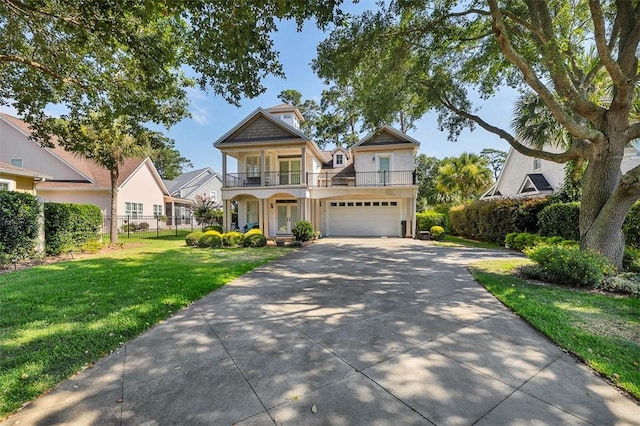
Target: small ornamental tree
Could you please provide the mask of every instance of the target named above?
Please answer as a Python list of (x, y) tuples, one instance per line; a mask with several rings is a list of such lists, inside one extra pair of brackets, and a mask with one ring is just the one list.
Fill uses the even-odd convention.
[(207, 196), (201, 196), (197, 195), (195, 200), (192, 202), (193, 215), (199, 225), (205, 226), (216, 223), (216, 203), (212, 199)]

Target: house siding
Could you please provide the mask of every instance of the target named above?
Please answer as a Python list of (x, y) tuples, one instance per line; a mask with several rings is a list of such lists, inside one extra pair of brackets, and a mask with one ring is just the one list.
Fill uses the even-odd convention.
[[(138, 169), (120, 189), (118, 193), (118, 215), (125, 215), (125, 202), (143, 203), (143, 216), (153, 216), (153, 205), (162, 205), (164, 214), (164, 195), (147, 164), (145, 164)], [(140, 188), (145, 188), (145, 191), (140, 191)]]
[(266, 139), (283, 138), (291, 138), (293, 135), (275, 124), (264, 117), (260, 117), (246, 127), (230, 137), (227, 141), (230, 142), (255, 141)]
[(14, 187), (13, 191), (27, 193), (34, 195), (34, 179), (30, 177), (20, 176), (0, 172), (0, 181), (10, 181), (14, 185), (9, 185)]

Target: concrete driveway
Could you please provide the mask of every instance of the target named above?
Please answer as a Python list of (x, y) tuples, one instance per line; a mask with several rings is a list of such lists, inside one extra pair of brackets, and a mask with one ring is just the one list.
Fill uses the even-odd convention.
[(464, 266), (475, 259), (512, 256), (506, 253), (475, 249), (435, 247), (427, 242), (402, 239), (326, 239), (255, 270), (183, 310), (8, 419), (6, 424), (109, 424), (314, 425), (407, 425), (584, 424), (603, 425), (640, 423), (640, 407), (562, 351), (503, 306), (472, 279)]

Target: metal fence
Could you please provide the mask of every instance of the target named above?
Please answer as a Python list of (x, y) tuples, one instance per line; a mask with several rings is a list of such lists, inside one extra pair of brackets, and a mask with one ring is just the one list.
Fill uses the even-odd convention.
[[(117, 226), (119, 238), (158, 238), (165, 236), (173, 235), (178, 236), (182, 232), (190, 232), (203, 228), (190, 216), (186, 217), (176, 216), (171, 217), (163, 216), (117, 216)], [(104, 239), (110, 239), (111, 217), (105, 216), (103, 220), (102, 233)]]

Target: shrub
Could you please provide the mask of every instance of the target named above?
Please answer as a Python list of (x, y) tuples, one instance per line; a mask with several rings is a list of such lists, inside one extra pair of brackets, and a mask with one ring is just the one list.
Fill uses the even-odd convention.
[(623, 273), (615, 276), (609, 276), (604, 278), (596, 287), (605, 291), (628, 294), (635, 297), (640, 297), (640, 274), (636, 273)]
[(189, 233), (186, 237), (186, 245), (189, 246), (197, 246), (199, 240), (204, 234), (204, 232), (200, 231), (195, 231), (191, 233)]
[(222, 247), (222, 235), (218, 231), (210, 230), (205, 232), (199, 239), (197, 245), (200, 248), (218, 248)]
[(579, 240), (579, 225), (580, 203), (575, 202), (569, 203), (555, 203), (547, 206), (538, 214), (538, 224), (540, 235), (545, 236), (557, 236), (564, 239)]
[(150, 226), (149, 223), (145, 222), (130, 222), (128, 223), (124, 223), (122, 227), (122, 231), (126, 233), (127, 232), (149, 231), (148, 230)]
[(629, 247), (625, 247), (623, 258), (623, 271), (629, 272), (640, 273), (640, 249), (633, 248)]
[(204, 226), (203, 232), (204, 232), (212, 230), (216, 231), (222, 234), (223, 230), (221, 225), (210, 225), (205, 227)]
[(244, 235), (245, 237), (253, 235), (263, 235), (263, 232), (258, 228), (253, 228), (245, 233)]
[(546, 198), (532, 198), (528, 199), (517, 199), (483, 200), (474, 202), (470, 204), (452, 207), (450, 211), (450, 219), (452, 232), (465, 237), (500, 244), (504, 242), (507, 234), (513, 232), (526, 232), (533, 233), (537, 232), (537, 215), (550, 201)]
[(446, 216), (443, 214), (432, 210), (420, 213), (416, 213), (416, 223), (417, 231), (428, 231), (434, 226), (439, 226), (446, 229), (447, 223)]
[[(98, 206), (86, 204), (60, 203), (45, 203), (44, 207), (45, 215), (45, 241), (47, 254), (52, 255), (56, 255), (63, 252), (76, 251), (83, 251), (83, 246), (89, 247), (96, 244), (98, 240), (103, 221), (102, 212)], [(87, 249), (91, 251), (94, 249)]]
[(510, 232), (512, 233), (508, 233), (505, 237), (504, 244), (505, 247), (510, 248), (514, 248), (513, 245), (513, 241), (515, 237), (520, 233), (517, 232)]
[(625, 237), (625, 244), (630, 247), (640, 249), (640, 202), (636, 202), (632, 207), (628, 215), (623, 224), (623, 230)]
[(538, 234), (525, 233), (520, 233), (516, 235), (513, 239), (511, 244), (511, 248), (518, 250), (522, 250), (536, 246), (537, 244), (541, 242), (541, 238)]
[(11, 191), (0, 191), (0, 254), (4, 254), (9, 261), (13, 258), (27, 258), (33, 255), (36, 240), (38, 236), (38, 227), (39, 205), (37, 200), (33, 195)]
[(267, 245), (267, 240), (265, 236), (261, 233), (251, 233), (251, 231), (244, 234), (243, 245), (245, 247), (263, 247)]
[(583, 251), (576, 247), (567, 247), (555, 245), (541, 245), (525, 251), (528, 257), (538, 263), (544, 276), (545, 281), (571, 286), (582, 287), (594, 287), (602, 281), (605, 276), (609, 276), (615, 274), (615, 268), (608, 259), (596, 253), (588, 251)]
[(242, 233), (236, 231), (232, 231), (222, 235), (223, 244), (226, 246), (234, 246), (241, 245), (244, 237)]
[(295, 240), (298, 241), (303, 242), (312, 240), (314, 237), (314, 232), (312, 224), (310, 222), (302, 220), (296, 223), (294, 228), (291, 231), (293, 235)]
[(444, 239), (445, 235), (445, 229), (441, 226), (439, 226), (435, 225), (437, 226), (432, 226), (430, 229), (430, 235), (431, 239), (438, 241), (440, 241)]

